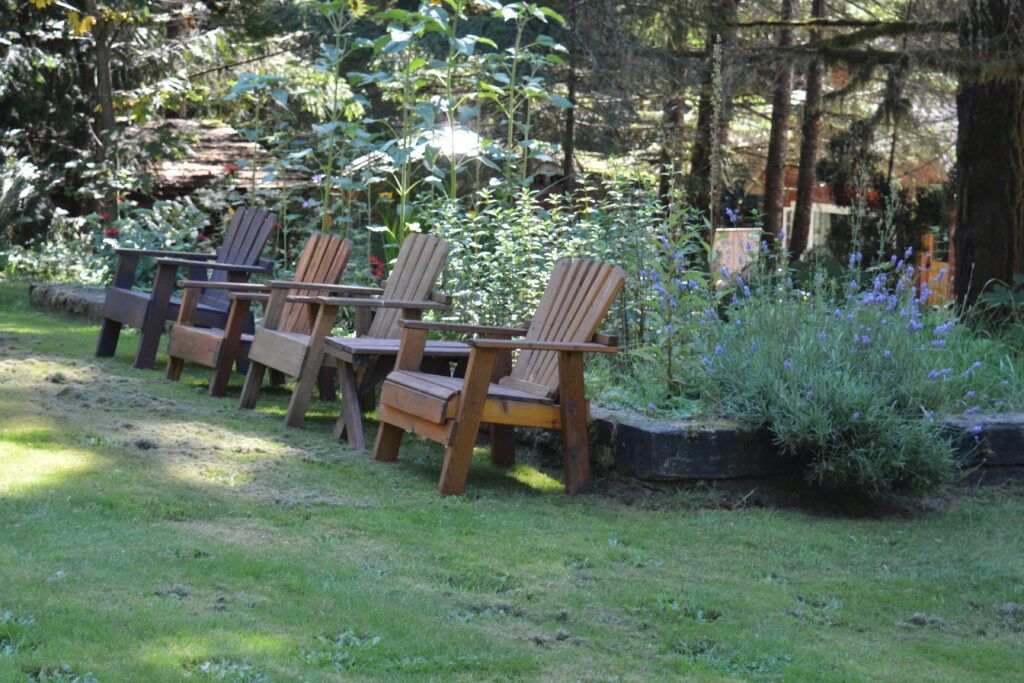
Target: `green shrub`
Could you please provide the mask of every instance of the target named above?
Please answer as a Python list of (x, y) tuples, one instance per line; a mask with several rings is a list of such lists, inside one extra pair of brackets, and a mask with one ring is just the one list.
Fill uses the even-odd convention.
[[(116, 267), (117, 257), (114, 249), (118, 247), (165, 250), (208, 251), (220, 235), (207, 236), (209, 220), (205, 214), (187, 201), (157, 201), (151, 209), (136, 208), (123, 217), (108, 223), (95, 214), (82, 218), (56, 217), (44, 241), (24, 247), (13, 247), (6, 255), (6, 272), (11, 275), (51, 281), (70, 281), (88, 284), (105, 284), (109, 282)], [(156, 267), (152, 259), (142, 259), (137, 272), (136, 287), (145, 289), (151, 286)]]

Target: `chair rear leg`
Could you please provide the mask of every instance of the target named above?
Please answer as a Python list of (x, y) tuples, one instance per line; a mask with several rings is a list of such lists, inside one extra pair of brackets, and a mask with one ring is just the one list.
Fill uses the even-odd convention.
[(388, 423), (380, 422), (376, 438), (373, 456), (374, 460), (385, 462), (396, 462), (402, 438), (404, 434), (404, 430)]
[(101, 328), (95, 352), (95, 357), (111, 357), (115, 355), (116, 349), (123, 323), (108, 318), (104, 318)]
[(259, 396), (264, 375), (268, 367), (258, 362), (251, 361), (239, 402), (240, 408), (247, 409), (253, 409), (258, 401)]
[(184, 359), (172, 356), (169, 355), (166, 372), (166, 378), (172, 381), (179, 381), (182, 371), (184, 363)]
[(276, 387), (284, 385), (286, 381), (286, 377), (283, 372), (274, 369), (270, 369), (269, 376), (269, 384)]
[(325, 401), (334, 401), (338, 398), (333, 369), (325, 365), (320, 368), (317, 384), (320, 400)]
[(490, 431), (491, 460), (494, 465), (500, 467), (510, 467), (515, 464), (515, 434), (514, 427), (506, 425), (492, 425)]
[(340, 413), (334, 431), (335, 438), (340, 439), (346, 436), (350, 446), (357, 450), (365, 450), (365, 439), (362, 424), (362, 405), (354, 369), (350, 363), (338, 360), (338, 374), (342, 397), (342, 403)]

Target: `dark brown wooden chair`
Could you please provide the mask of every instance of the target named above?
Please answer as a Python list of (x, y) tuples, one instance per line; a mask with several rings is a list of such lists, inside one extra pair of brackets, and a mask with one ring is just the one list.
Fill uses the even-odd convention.
[[(247, 359), (252, 335), (243, 333), (243, 328), (249, 317), (250, 298), (231, 299), (227, 322), (223, 329), (198, 326), (194, 321), (199, 294), (203, 289), (216, 288), (235, 292), (270, 293), (270, 286), (259, 284), (224, 282), (211, 283), (203, 281), (183, 280), (178, 283), (184, 290), (177, 321), (171, 328), (167, 350), (168, 355), (167, 378), (175, 381), (179, 379), (185, 360), (216, 369), (209, 386), (210, 396), (225, 396), (232, 366), (237, 360)], [(345, 269), (352, 250), (352, 242), (341, 237), (316, 233), (310, 236), (305, 245), (296, 268), (295, 279), (301, 282), (333, 285), (339, 281)], [(284, 332), (308, 335), (312, 330), (314, 318), (308, 304), (290, 302), (285, 305), (278, 328)], [(315, 291), (307, 289), (296, 292), (302, 296), (316, 295)]]
[[(369, 336), (392, 334), (397, 339), (399, 317), (418, 319), (423, 310), (450, 308), (450, 297), (432, 291), (445, 262), (448, 246), (441, 238), (417, 233), (407, 237), (400, 250), (397, 262), (384, 288), (330, 286), (282, 281), (269, 283), (272, 290), (263, 325), (255, 334), (249, 350), (250, 364), (240, 403), (241, 408), (254, 408), (258, 400), (264, 375), (268, 368), (298, 378), (285, 417), (285, 426), (300, 427), (304, 425), (306, 410), (312, 397), (312, 391), (321, 376), (321, 368), (333, 366), (335, 358), (324, 356), (325, 340), (331, 332), (341, 307), (355, 308), (357, 330), (365, 329)], [(318, 308), (310, 335), (282, 330), (280, 317), (288, 301), (316, 304)], [(288, 296), (289, 291), (308, 290), (347, 296)], [(343, 400), (358, 401), (346, 387), (347, 375), (342, 375)], [(438, 353), (449, 354), (453, 346), (447, 343)], [(233, 294), (232, 298), (249, 298), (251, 294)]]
[[(103, 311), (103, 319), (95, 356), (105, 357), (114, 356), (122, 325), (140, 328), (141, 334), (133, 365), (137, 368), (147, 369), (153, 367), (166, 320), (178, 318), (180, 301), (172, 296), (179, 269), (187, 267), (191, 281), (207, 280), (211, 283), (228, 282), (245, 282), (252, 273), (270, 273), (272, 262), (260, 260), (259, 256), (276, 221), (275, 214), (256, 208), (242, 207), (235, 211), (220, 249), (214, 254), (119, 248), (115, 250), (119, 257), (114, 282), (107, 291)], [(194, 321), (197, 325), (222, 328), (227, 324), (229, 301), (228, 291), (212, 285), (201, 290), (197, 298)], [(157, 270), (152, 293), (133, 289), (138, 264), (141, 257), (156, 257)], [(251, 331), (251, 318), (247, 323)]]
[[(566, 258), (557, 263), (529, 329), (504, 328), (402, 320), (401, 347), (394, 367), (383, 383), (378, 411), (379, 427), (373, 458), (383, 461), (395, 461), (405, 430), (445, 445), (446, 451), (438, 489), (444, 495), (460, 495), (464, 490), (480, 424), (492, 424), (492, 444), (502, 444), (502, 450), (491, 455), (498, 464), (507, 465), (514, 459), (512, 426), (519, 426), (562, 430), (565, 447), (565, 492), (572, 494), (583, 492), (588, 488), (589, 461), (587, 438), (588, 406), (584, 393), (584, 352), (617, 352), (617, 339), (597, 334), (599, 326), (625, 281), (625, 272), (619, 267), (591, 260)], [(464, 379), (421, 372), (421, 361), (429, 330), (526, 337), (522, 339), (470, 339), (472, 349)], [(520, 350), (516, 364), (511, 365), (511, 351)]]

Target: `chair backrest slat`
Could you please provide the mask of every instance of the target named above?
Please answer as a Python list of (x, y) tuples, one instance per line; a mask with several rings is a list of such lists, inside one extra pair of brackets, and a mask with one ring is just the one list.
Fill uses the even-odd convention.
[[(352, 242), (338, 236), (315, 233), (309, 237), (304, 247), (296, 268), (295, 281), (323, 284), (337, 284), (344, 272), (351, 254)], [(286, 332), (310, 334), (313, 324), (313, 318), (309, 305), (289, 302), (285, 306), (277, 329)], [(318, 296), (324, 293), (309, 289), (300, 289), (289, 293), (299, 296)]]
[[(275, 214), (253, 207), (239, 207), (235, 212), (225, 234), (224, 242), (217, 253), (217, 262), (250, 266), (257, 264), (261, 252), (276, 221)], [(226, 308), (229, 302), (229, 294), (227, 290), (217, 289), (206, 289), (201, 292), (199, 301), (218, 308)], [(228, 272), (223, 270), (213, 270), (209, 280), (216, 282), (227, 281)]]
[[(588, 259), (562, 259), (555, 266), (544, 294), (529, 328), (526, 339), (532, 341), (550, 341), (584, 343), (591, 340), (625, 282), (625, 272), (617, 266)], [(556, 352), (524, 350), (520, 353), (512, 372), (502, 383), (533, 393), (555, 396), (558, 389), (558, 364)]]
[[(382, 298), (388, 300), (413, 301), (428, 301), (437, 280), (443, 268), (448, 250), (448, 245), (444, 240), (432, 235), (414, 233), (406, 237), (399, 252), (396, 264), (388, 279)], [(401, 314), (400, 308), (377, 309), (369, 329), (367, 336), (381, 338), (395, 338), (400, 336), (401, 331), (398, 324)]]

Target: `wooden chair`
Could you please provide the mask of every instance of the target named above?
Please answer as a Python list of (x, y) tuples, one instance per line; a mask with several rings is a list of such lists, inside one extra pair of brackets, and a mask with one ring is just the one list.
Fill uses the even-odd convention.
[[(395, 367), (383, 383), (378, 411), (379, 427), (373, 457), (382, 461), (395, 461), (405, 430), (443, 444), (447, 448), (438, 488), (443, 495), (460, 495), (464, 490), (480, 423), (492, 424), (492, 444), (504, 444), (500, 453), (491, 452), (497, 464), (512, 464), (513, 425), (562, 430), (565, 447), (565, 489), (570, 495), (586, 491), (589, 468), (587, 436), (588, 406), (584, 393), (583, 353), (617, 351), (617, 339), (597, 334), (598, 327), (625, 281), (625, 273), (620, 267), (584, 259), (563, 259), (557, 263), (529, 329), (503, 328), (403, 320), (401, 344)], [(510, 336), (525, 336), (525, 340), (473, 338), (469, 343), (472, 350), (464, 380), (420, 371), (427, 332), (433, 330)], [(511, 365), (511, 350), (521, 350), (515, 364)]]
[[(260, 260), (259, 255), (277, 219), (274, 214), (257, 208), (241, 207), (235, 211), (221, 247), (215, 254), (120, 248), (114, 249), (119, 257), (113, 285), (107, 291), (103, 309), (103, 320), (95, 354), (100, 357), (114, 356), (122, 326), (127, 325), (141, 329), (141, 335), (133, 364), (137, 368), (147, 369), (153, 367), (165, 321), (177, 319), (181, 300), (171, 297), (180, 267), (188, 268), (191, 280), (198, 281), (239, 283), (247, 280), (251, 273), (270, 273), (273, 263)], [(228, 292), (212, 284), (200, 291), (197, 297), (194, 320), (197, 325), (223, 328), (227, 323), (229, 304)], [(133, 289), (138, 263), (143, 256), (156, 258), (157, 270), (152, 293)], [(213, 272), (207, 280), (207, 271)], [(248, 322), (251, 331), (251, 318)]]
[[(225, 282), (211, 283), (200, 281), (184, 280), (177, 283), (185, 289), (177, 321), (171, 328), (167, 350), (168, 356), (167, 377), (175, 382), (179, 379), (185, 360), (216, 369), (209, 386), (210, 396), (225, 396), (232, 365), (237, 359), (247, 358), (252, 335), (243, 333), (243, 327), (249, 316), (250, 298), (232, 299), (224, 330), (196, 325), (194, 321), (199, 292), (204, 288), (215, 288), (238, 292), (262, 292), (269, 295), (270, 286), (258, 284)], [(305, 245), (296, 268), (295, 277), (297, 281), (333, 285), (339, 281), (350, 257), (352, 244), (348, 239), (318, 233), (310, 236)], [(286, 303), (279, 326), (282, 332), (308, 335), (312, 330), (314, 319), (308, 304)], [(315, 295), (314, 290), (299, 290), (299, 295)]]
[[(240, 401), (241, 408), (255, 408), (265, 371), (270, 369), (298, 378), (285, 417), (286, 426), (301, 427), (322, 367), (333, 365), (334, 357), (324, 357), (325, 340), (334, 326), (339, 309), (343, 306), (355, 308), (357, 330), (365, 329), (370, 336), (397, 335), (399, 315), (411, 319), (419, 319), (423, 310), (451, 308), (449, 298), (433, 291), (433, 286), (440, 274), (447, 254), (447, 243), (433, 235), (411, 234), (403, 243), (396, 265), (384, 288), (331, 286), (292, 282), (270, 282), (271, 293), (262, 328), (256, 331), (249, 352), (250, 365)], [(281, 316), (288, 301), (316, 304), (317, 310), (310, 335), (287, 332), (281, 328)], [(289, 291), (301, 289), (348, 296), (288, 296)], [(353, 396), (345, 387), (347, 378), (343, 375), (341, 384), (347, 400)], [(251, 294), (233, 294), (232, 298), (248, 298)]]

